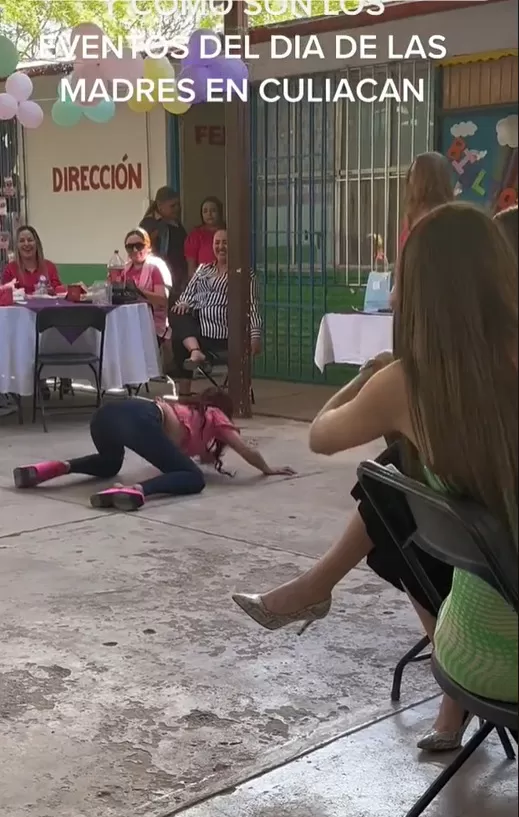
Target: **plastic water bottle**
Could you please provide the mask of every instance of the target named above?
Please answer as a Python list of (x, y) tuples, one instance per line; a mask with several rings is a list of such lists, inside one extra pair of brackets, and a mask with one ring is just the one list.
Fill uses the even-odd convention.
[(42, 297), (48, 294), (48, 290), (46, 277), (42, 274), (39, 278), (38, 283), (36, 289), (36, 294), (41, 297)]
[(125, 265), (123, 260), (120, 255), (118, 250), (115, 250), (107, 265), (108, 279), (109, 283), (121, 283)]

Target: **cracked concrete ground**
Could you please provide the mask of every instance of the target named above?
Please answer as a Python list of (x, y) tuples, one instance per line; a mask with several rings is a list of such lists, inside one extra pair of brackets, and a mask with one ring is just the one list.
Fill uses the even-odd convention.
[[(270, 462), (297, 468), (297, 479), (257, 478), (246, 465), (229, 458), (235, 479), (210, 474), (207, 490), (200, 497), (150, 502), (138, 515), (101, 514), (87, 506), (93, 483), (80, 477), (63, 480), (26, 493), (11, 488), (11, 471), (16, 465), (48, 457), (67, 458), (91, 449), (84, 416), (55, 419), (47, 436), (37, 427), (0, 426), (1, 446), (0, 614), (2, 622), (0, 665), (0, 816), (12, 817), (162, 817), (286, 762), (336, 737), (395, 712), (388, 699), (391, 674), (396, 661), (420, 636), (419, 626), (404, 597), (382, 583), (362, 565), (341, 584), (330, 617), (298, 639), (293, 628), (274, 634), (259, 629), (230, 601), (232, 590), (261, 591), (306, 569), (341, 530), (353, 508), (349, 495), (358, 460), (378, 453), (377, 445), (329, 460), (313, 456), (306, 447), (307, 426), (283, 421), (251, 421), (244, 424), (244, 435), (255, 440)], [(194, 807), (193, 816), (312, 817), (375, 815), (375, 810), (300, 811), (269, 799), (253, 788)], [(405, 673), (402, 705), (418, 705), (437, 691), (425, 665), (416, 665)], [(140, 479), (149, 468), (130, 455), (124, 466), (123, 480)], [(273, 774), (297, 777), (301, 760)]]

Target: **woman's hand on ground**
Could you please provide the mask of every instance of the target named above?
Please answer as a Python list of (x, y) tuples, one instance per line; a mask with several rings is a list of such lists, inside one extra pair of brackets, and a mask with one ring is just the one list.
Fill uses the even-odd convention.
[(290, 467), (286, 466), (285, 467), (275, 468), (269, 468), (263, 471), (264, 475), (267, 476), (281, 475), (284, 476), (296, 476), (296, 471)]

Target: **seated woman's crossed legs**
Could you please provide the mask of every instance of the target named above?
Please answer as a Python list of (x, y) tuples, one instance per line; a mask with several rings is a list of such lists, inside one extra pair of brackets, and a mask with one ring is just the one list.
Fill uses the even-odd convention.
[(207, 366), (213, 356), (217, 358), (221, 354), (226, 352), (228, 344), (227, 339), (219, 339), (206, 337), (202, 335), (200, 324), (196, 313), (189, 311), (181, 313), (172, 313), (170, 319), (172, 338), (172, 350), (175, 367), (175, 374), (179, 382), (180, 395), (189, 393), (193, 372), (200, 367)]
[[(364, 559), (377, 575), (408, 595), (429, 638), (433, 642), (437, 611), (431, 605), (367, 497), (357, 483), (351, 494), (359, 503), (358, 508), (339, 540), (305, 573), (283, 585), (261, 595), (234, 594), (233, 598), (253, 619), (269, 629), (274, 630), (296, 621), (312, 622), (325, 617), (330, 610), (332, 592), (337, 584)], [(467, 716), (456, 702), (444, 695), (433, 730), (418, 744), (420, 748), (431, 750), (450, 750), (459, 746), (467, 723)], [(416, 556), (443, 600), (448, 596), (452, 582), (452, 569), (416, 549)], [(413, 523), (406, 501), (392, 507), (394, 528), (407, 539), (406, 531), (412, 533)], [(393, 444), (378, 459), (384, 464), (392, 463), (401, 469), (401, 462), (398, 444)]]

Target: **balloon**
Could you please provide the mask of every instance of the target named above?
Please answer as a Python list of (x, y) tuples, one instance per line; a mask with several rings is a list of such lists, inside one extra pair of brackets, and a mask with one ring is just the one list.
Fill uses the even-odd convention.
[(189, 52), (187, 57), (182, 62), (182, 67), (194, 66), (206, 61), (206, 59), (202, 57), (201, 51), (202, 43), (202, 36), (215, 33), (206, 29), (198, 29), (193, 32), (188, 41), (188, 46)]
[(6, 92), (15, 98), (19, 102), (27, 101), (33, 92), (33, 84), (30, 78), (23, 72), (17, 72), (10, 75), (6, 80), (5, 87)]
[(227, 59), (219, 56), (207, 64), (211, 73), (211, 77), (226, 80), (231, 80), (241, 87), (243, 81), (249, 78), (249, 70), (247, 65), (240, 59)]
[(79, 123), (83, 115), (82, 109), (69, 101), (61, 101), (58, 99), (54, 104), (51, 111), (52, 118), (55, 123), (56, 124), (62, 127), (71, 127)]
[(169, 113), (173, 115), (183, 115), (191, 108), (191, 104), (175, 100), (176, 101), (167, 102), (163, 103), (163, 108)]
[[(91, 23), (81, 23), (72, 29), (70, 37), (71, 47), (73, 53), (76, 60), (84, 60), (87, 53), (89, 58), (87, 61), (94, 61), (93, 56), (100, 60), (102, 56), (102, 40), (104, 33), (100, 27)], [(89, 40), (85, 42), (84, 38), (88, 36)], [(98, 39), (89, 39), (94, 37)]]
[(19, 60), (19, 54), (14, 44), (5, 36), (0, 36), (0, 77), (7, 77), (15, 71)]
[[(101, 71), (101, 63), (93, 60), (76, 60), (73, 71), (69, 78), (70, 86), (75, 89), (78, 80), (84, 80), (84, 97), (82, 92), (76, 99), (76, 104), (86, 107), (94, 107), (99, 103), (99, 99), (89, 101), (89, 97), (93, 89), (96, 84), (97, 80), (102, 79), (100, 75)], [(111, 83), (102, 81), (108, 94), (111, 90)]]
[(140, 55), (132, 56), (132, 50), (124, 48), (123, 51), (123, 56), (121, 60), (114, 55), (107, 56), (106, 60), (102, 60), (100, 66), (102, 77), (107, 80), (124, 79), (134, 83), (144, 75), (144, 60)]
[(152, 80), (167, 79), (173, 79), (175, 76), (174, 68), (167, 57), (156, 59), (148, 57), (144, 60), (143, 67), (144, 69), (143, 74), (144, 78)]
[(190, 84), (185, 87), (194, 91), (195, 98), (191, 104), (199, 104), (207, 101), (207, 82), (212, 76), (210, 68), (206, 65), (193, 65), (183, 69), (178, 78), (178, 84), (182, 80), (189, 80)]
[(31, 100), (27, 100), (19, 103), (17, 117), (20, 124), (24, 127), (30, 129), (38, 128), (42, 124), (44, 117), (43, 109), (35, 102)]
[(16, 115), (18, 111), (18, 102), (14, 97), (7, 93), (0, 93), (0, 120), (9, 120), (13, 119)]
[(155, 101), (150, 102), (149, 100), (143, 97), (140, 101), (135, 98), (130, 99), (127, 104), (131, 111), (138, 113), (147, 113), (153, 109), (156, 105)]
[(85, 116), (91, 121), (99, 124), (103, 124), (111, 120), (115, 116), (116, 110), (116, 104), (111, 100), (102, 100), (93, 107), (86, 108), (84, 112)]
[(61, 79), (58, 85), (57, 96), (58, 101), (62, 102), (66, 102), (73, 103), (73, 99), (69, 90), (65, 88), (64, 80), (67, 79), (71, 87), (75, 87), (74, 84), (74, 74), (72, 73), (67, 77)]

